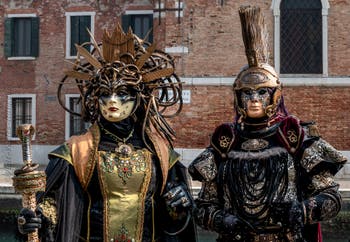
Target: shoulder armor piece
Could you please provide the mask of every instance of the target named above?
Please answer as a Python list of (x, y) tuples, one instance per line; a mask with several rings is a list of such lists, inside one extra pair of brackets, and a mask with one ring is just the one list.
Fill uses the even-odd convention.
[(341, 152), (337, 150), (332, 146), (324, 140), (320, 138), (311, 144), (309, 147), (305, 149), (300, 163), (303, 168), (308, 172), (312, 171), (316, 166), (320, 166), (324, 165), (324, 169), (329, 170), (333, 175), (346, 163), (347, 159)]
[(205, 181), (210, 181), (214, 179), (216, 177), (217, 173), (217, 168), (214, 157), (213, 151), (211, 148), (207, 148), (195, 158), (195, 160), (189, 165), (188, 170), (190, 174), (194, 180)]
[(280, 140), (284, 146), (291, 154), (295, 154), (299, 149), (301, 146), (302, 142), (304, 138), (304, 131), (301, 125), (300, 124), (300, 120), (293, 116), (289, 116), (283, 120), (280, 125), (278, 129), (278, 136)]
[(210, 145), (222, 156), (220, 157), (225, 157), (235, 140), (235, 136), (234, 125), (233, 123), (224, 123), (216, 128), (211, 138)]

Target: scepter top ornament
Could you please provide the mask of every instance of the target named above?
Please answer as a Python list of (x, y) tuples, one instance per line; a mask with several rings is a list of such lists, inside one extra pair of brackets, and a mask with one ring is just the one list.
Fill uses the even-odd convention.
[(31, 124), (23, 124), (19, 126), (18, 126), (16, 130), (17, 135), (21, 141), (22, 145), (22, 153), (24, 165), (21, 170), (25, 172), (31, 171), (37, 168), (39, 166), (37, 164), (33, 164), (32, 161), (31, 141), (33, 136), (34, 136), (35, 130), (34, 126)]
[[(37, 206), (36, 201), (36, 193), (45, 191), (46, 181), (46, 175), (44, 171), (40, 171), (36, 170), (39, 166), (39, 164), (32, 164), (32, 157), (31, 142), (33, 135), (34, 137), (35, 130), (34, 126), (30, 124), (22, 124), (17, 127), (16, 132), (17, 135), (21, 141), (22, 147), (23, 160), (24, 166), (20, 169), (14, 170), (13, 185), (16, 192), (22, 194), (22, 204), (23, 208), (28, 208), (34, 212)], [(28, 242), (39, 242), (39, 237), (37, 229), (35, 231), (28, 233)], [(25, 217), (18, 217), (18, 225), (25, 223)]]

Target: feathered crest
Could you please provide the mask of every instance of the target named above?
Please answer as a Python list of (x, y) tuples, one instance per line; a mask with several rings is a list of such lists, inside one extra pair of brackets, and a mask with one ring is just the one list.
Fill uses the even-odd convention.
[(241, 6), (238, 11), (240, 18), (242, 31), (242, 35), (248, 64), (244, 66), (238, 74), (233, 85), (234, 91), (234, 101), (235, 109), (237, 113), (238, 121), (241, 122), (247, 117), (246, 111), (241, 102), (241, 93), (242, 89), (251, 89), (256, 90), (262, 87), (269, 88), (273, 90), (271, 94), (271, 103), (265, 108), (265, 112), (268, 117), (273, 117), (279, 110), (281, 99), (281, 83), (278, 75), (273, 67), (268, 63), (269, 59), (268, 42), (268, 32), (264, 21), (264, 17), (259, 7), (255, 6)]
[(245, 48), (248, 63), (249, 67), (259, 66), (259, 64), (268, 63), (269, 56), (268, 49), (268, 34), (264, 20), (263, 16), (260, 11), (260, 8), (255, 6), (241, 6), (239, 9), (239, 14), (241, 22), (243, 40)]
[[(98, 117), (98, 102), (99, 92), (102, 87), (107, 87), (114, 89), (120, 86), (125, 86), (135, 91), (138, 98), (137, 106), (142, 107), (145, 111), (143, 119), (143, 134), (145, 128), (151, 123), (156, 129), (170, 141), (172, 141), (175, 134), (166, 122), (165, 118), (174, 116), (180, 112), (182, 108), (182, 85), (180, 80), (175, 73), (174, 59), (164, 52), (156, 49), (155, 45), (149, 43), (132, 33), (131, 29), (125, 34), (120, 25), (118, 24), (112, 33), (105, 30), (103, 34), (102, 43), (98, 44), (90, 32), (91, 41), (80, 45), (76, 45), (77, 53), (77, 57), (72, 70), (67, 71), (58, 88), (58, 96), (59, 102), (65, 110), (75, 115), (83, 116), (86, 121), (95, 122)], [(64, 105), (61, 98), (62, 88), (64, 84), (69, 82), (72, 79), (79, 89), (83, 109), (82, 114), (74, 112)], [(177, 106), (170, 112), (165, 113), (166, 109), (172, 106)]]

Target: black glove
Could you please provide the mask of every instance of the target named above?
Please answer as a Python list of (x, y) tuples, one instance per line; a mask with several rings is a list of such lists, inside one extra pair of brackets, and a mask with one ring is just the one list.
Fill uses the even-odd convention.
[(244, 221), (238, 217), (229, 213), (227, 213), (223, 211), (218, 211), (220, 212), (217, 212), (213, 219), (213, 229), (220, 234), (228, 234), (232, 235), (232, 237), (238, 240), (242, 240), (244, 235), (249, 233), (249, 231), (253, 231), (254, 229), (248, 222)]
[(22, 208), (24, 209), (21, 209), (20, 213), (17, 219), (18, 229), (21, 234), (26, 234), (31, 233), (36, 231), (36, 229), (40, 229), (42, 225), (42, 218), (41, 220), (42, 215), (42, 211), (38, 208), (35, 212), (27, 208)]
[(293, 201), (291, 204), (291, 206), (289, 212), (289, 223), (292, 234), (296, 240), (298, 240), (302, 239), (302, 230), (304, 226), (303, 222), (304, 220), (304, 215), (302, 203), (301, 203), (297, 201)]
[(173, 187), (164, 194), (163, 196), (165, 200), (167, 206), (172, 208), (179, 207), (185, 207), (183, 208), (190, 207), (192, 204), (192, 200), (187, 190), (184, 185), (180, 184)]
[(288, 203), (284, 203), (274, 204), (272, 212), (275, 221), (281, 222), (283, 227), (288, 228), (292, 234), (292, 237), (293, 235), (295, 241), (300, 241), (302, 237), (302, 230), (304, 226), (304, 215), (302, 203), (298, 201), (293, 201)]

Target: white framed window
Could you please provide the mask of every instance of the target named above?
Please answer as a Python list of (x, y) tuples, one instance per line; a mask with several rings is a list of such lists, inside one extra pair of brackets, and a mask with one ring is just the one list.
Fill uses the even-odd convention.
[(39, 18), (34, 14), (8, 14), (5, 19), (4, 30), (4, 53), (6, 57), (10, 60), (34, 60), (39, 54)]
[[(320, 28), (322, 33), (321, 34), (322, 41), (321, 45), (322, 53), (322, 57), (317, 59), (322, 59), (321, 62), (322, 67), (321, 74), (324, 78), (328, 76), (328, 18), (328, 14), (329, 4), (328, 0), (319, 0), (322, 6), (320, 10), (321, 18), (321, 26)], [(271, 9), (273, 10), (274, 20), (274, 61), (275, 61), (274, 65), (277, 72), (280, 73), (281, 71), (281, 33), (282, 35), (281, 26), (281, 13), (280, 9), (282, 1), (286, 0), (273, 0), (272, 2)], [(299, 73), (302, 74), (304, 73)]]
[(8, 115), (7, 120), (7, 136), (8, 140), (19, 140), (16, 133), (16, 130), (19, 125), (28, 123), (33, 125), (35, 128), (36, 120), (36, 94), (12, 94), (8, 96), (8, 107), (7, 111)]
[[(82, 118), (80, 116), (74, 115), (66, 111), (65, 114), (65, 124), (66, 122), (65, 129), (65, 138), (66, 140), (73, 135), (81, 134), (83, 132), (90, 126), (90, 122), (84, 122)], [(69, 107), (68, 108), (76, 113), (81, 113), (82, 111), (81, 103), (79, 94), (67, 94), (65, 95), (65, 99), (66, 107)]]
[(68, 59), (76, 57), (77, 51), (74, 44), (81, 44), (85, 42), (90, 42), (90, 36), (87, 29), (94, 35), (94, 20), (95, 12), (66, 12), (66, 58)]

